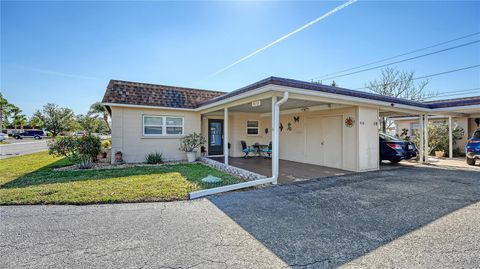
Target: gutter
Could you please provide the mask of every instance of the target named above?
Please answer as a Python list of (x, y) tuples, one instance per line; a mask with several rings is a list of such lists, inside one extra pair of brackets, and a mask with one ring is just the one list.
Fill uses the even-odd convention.
[(220, 187), (203, 190), (195, 191), (189, 193), (189, 199), (194, 199), (214, 194), (256, 186), (266, 184), (277, 184), (279, 173), (279, 132), (278, 128), (279, 124), (279, 116), (280, 106), (288, 100), (289, 96), (289, 92), (285, 91), (281, 100), (272, 102), (272, 106), (274, 117), (272, 117), (272, 125), (275, 129), (272, 133), (272, 177), (260, 179), (252, 181), (239, 183)]

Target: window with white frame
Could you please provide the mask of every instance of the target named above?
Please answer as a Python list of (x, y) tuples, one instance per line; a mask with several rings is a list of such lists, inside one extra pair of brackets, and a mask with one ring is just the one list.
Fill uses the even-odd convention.
[(179, 135), (183, 135), (184, 125), (184, 117), (163, 116), (143, 115), (143, 136), (158, 136)]
[(257, 120), (248, 120), (247, 123), (247, 135), (259, 135), (259, 121)]

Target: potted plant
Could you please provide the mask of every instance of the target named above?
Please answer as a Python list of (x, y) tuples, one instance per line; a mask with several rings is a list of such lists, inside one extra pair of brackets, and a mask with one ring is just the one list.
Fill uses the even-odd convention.
[(445, 153), (443, 150), (438, 150), (436, 151), (435, 152), (435, 156), (438, 158), (444, 157)]
[(181, 143), (179, 150), (186, 152), (188, 162), (194, 162), (196, 159), (196, 149), (206, 143), (206, 139), (200, 134), (198, 134), (194, 132), (195, 133), (193, 133), (182, 138)]

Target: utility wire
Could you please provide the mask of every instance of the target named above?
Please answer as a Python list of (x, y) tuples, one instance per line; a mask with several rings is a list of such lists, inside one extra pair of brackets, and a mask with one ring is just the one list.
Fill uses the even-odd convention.
[(394, 59), (403, 56), (411, 54), (425, 50), (443, 45), (456, 41), (463, 39), (480, 34), (480, 32), (475, 32), (477, 33), (474, 33), (463, 36), (457, 38), (442, 42), (432, 45), (418, 49), (417, 49), (393, 56), (385, 58), (371, 62), (357, 66), (350, 68), (338, 71), (320, 76), (316, 77), (317, 78), (322, 79), (322, 78), (330, 76), (349, 71), (353, 70), (367, 66)]
[(473, 93), (480, 92), (480, 86), (479, 88), (475, 88), (460, 90), (455, 91), (443, 92), (435, 96), (433, 96), (425, 99), (433, 99), (438, 97), (442, 97), (442, 98), (450, 96), (454, 96), (461, 95), (469, 94)]
[[(419, 77), (412, 78), (411, 80), (414, 80), (423, 79), (441, 75), (457, 72), (474, 68), (476, 68), (480, 67), (480, 64), (476, 65), (474, 65), (461, 68), (437, 73), (423, 76)], [(410, 80), (411, 79), (406, 79), (408, 80), (399, 80), (384, 84), (378, 84), (372, 86), (388, 85), (401, 82)], [(370, 87), (368, 87), (364, 86), (366, 87), (355, 88), (354, 90), (368, 89)]]
[(470, 42), (451, 47), (444, 49), (421, 55), (389, 63), (368, 68), (345, 74), (324, 78), (324, 80), (327, 80), (335, 78), (342, 77), (367, 71), (384, 67), (395, 64), (420, 58), (432, 55), (451, 50), (470, 45), (475, 44), (480, 42), (480, 40), (476, 40), (471, 42)]

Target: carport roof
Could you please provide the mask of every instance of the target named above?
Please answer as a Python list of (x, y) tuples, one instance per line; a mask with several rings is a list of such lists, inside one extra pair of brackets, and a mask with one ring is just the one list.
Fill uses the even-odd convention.
[(480, 96), (465, 98), (432, 101), (430, 102), (420, 102), (399, 98), (392, 97), (366, 92), (325, 85), (317, 83), (296, 80), (272, 76), (226, 94), (206, 101), (201, 104), (200, 107), (233, 97), (268, 85), (273, 85), (297, 88), (306, 90), (336, 94), (353, 97), (385, 102), (396, 104), (400, 104), (423, 108), (431, 109), (440, 108), (461, 106), (476, 105), (480, 104)]

